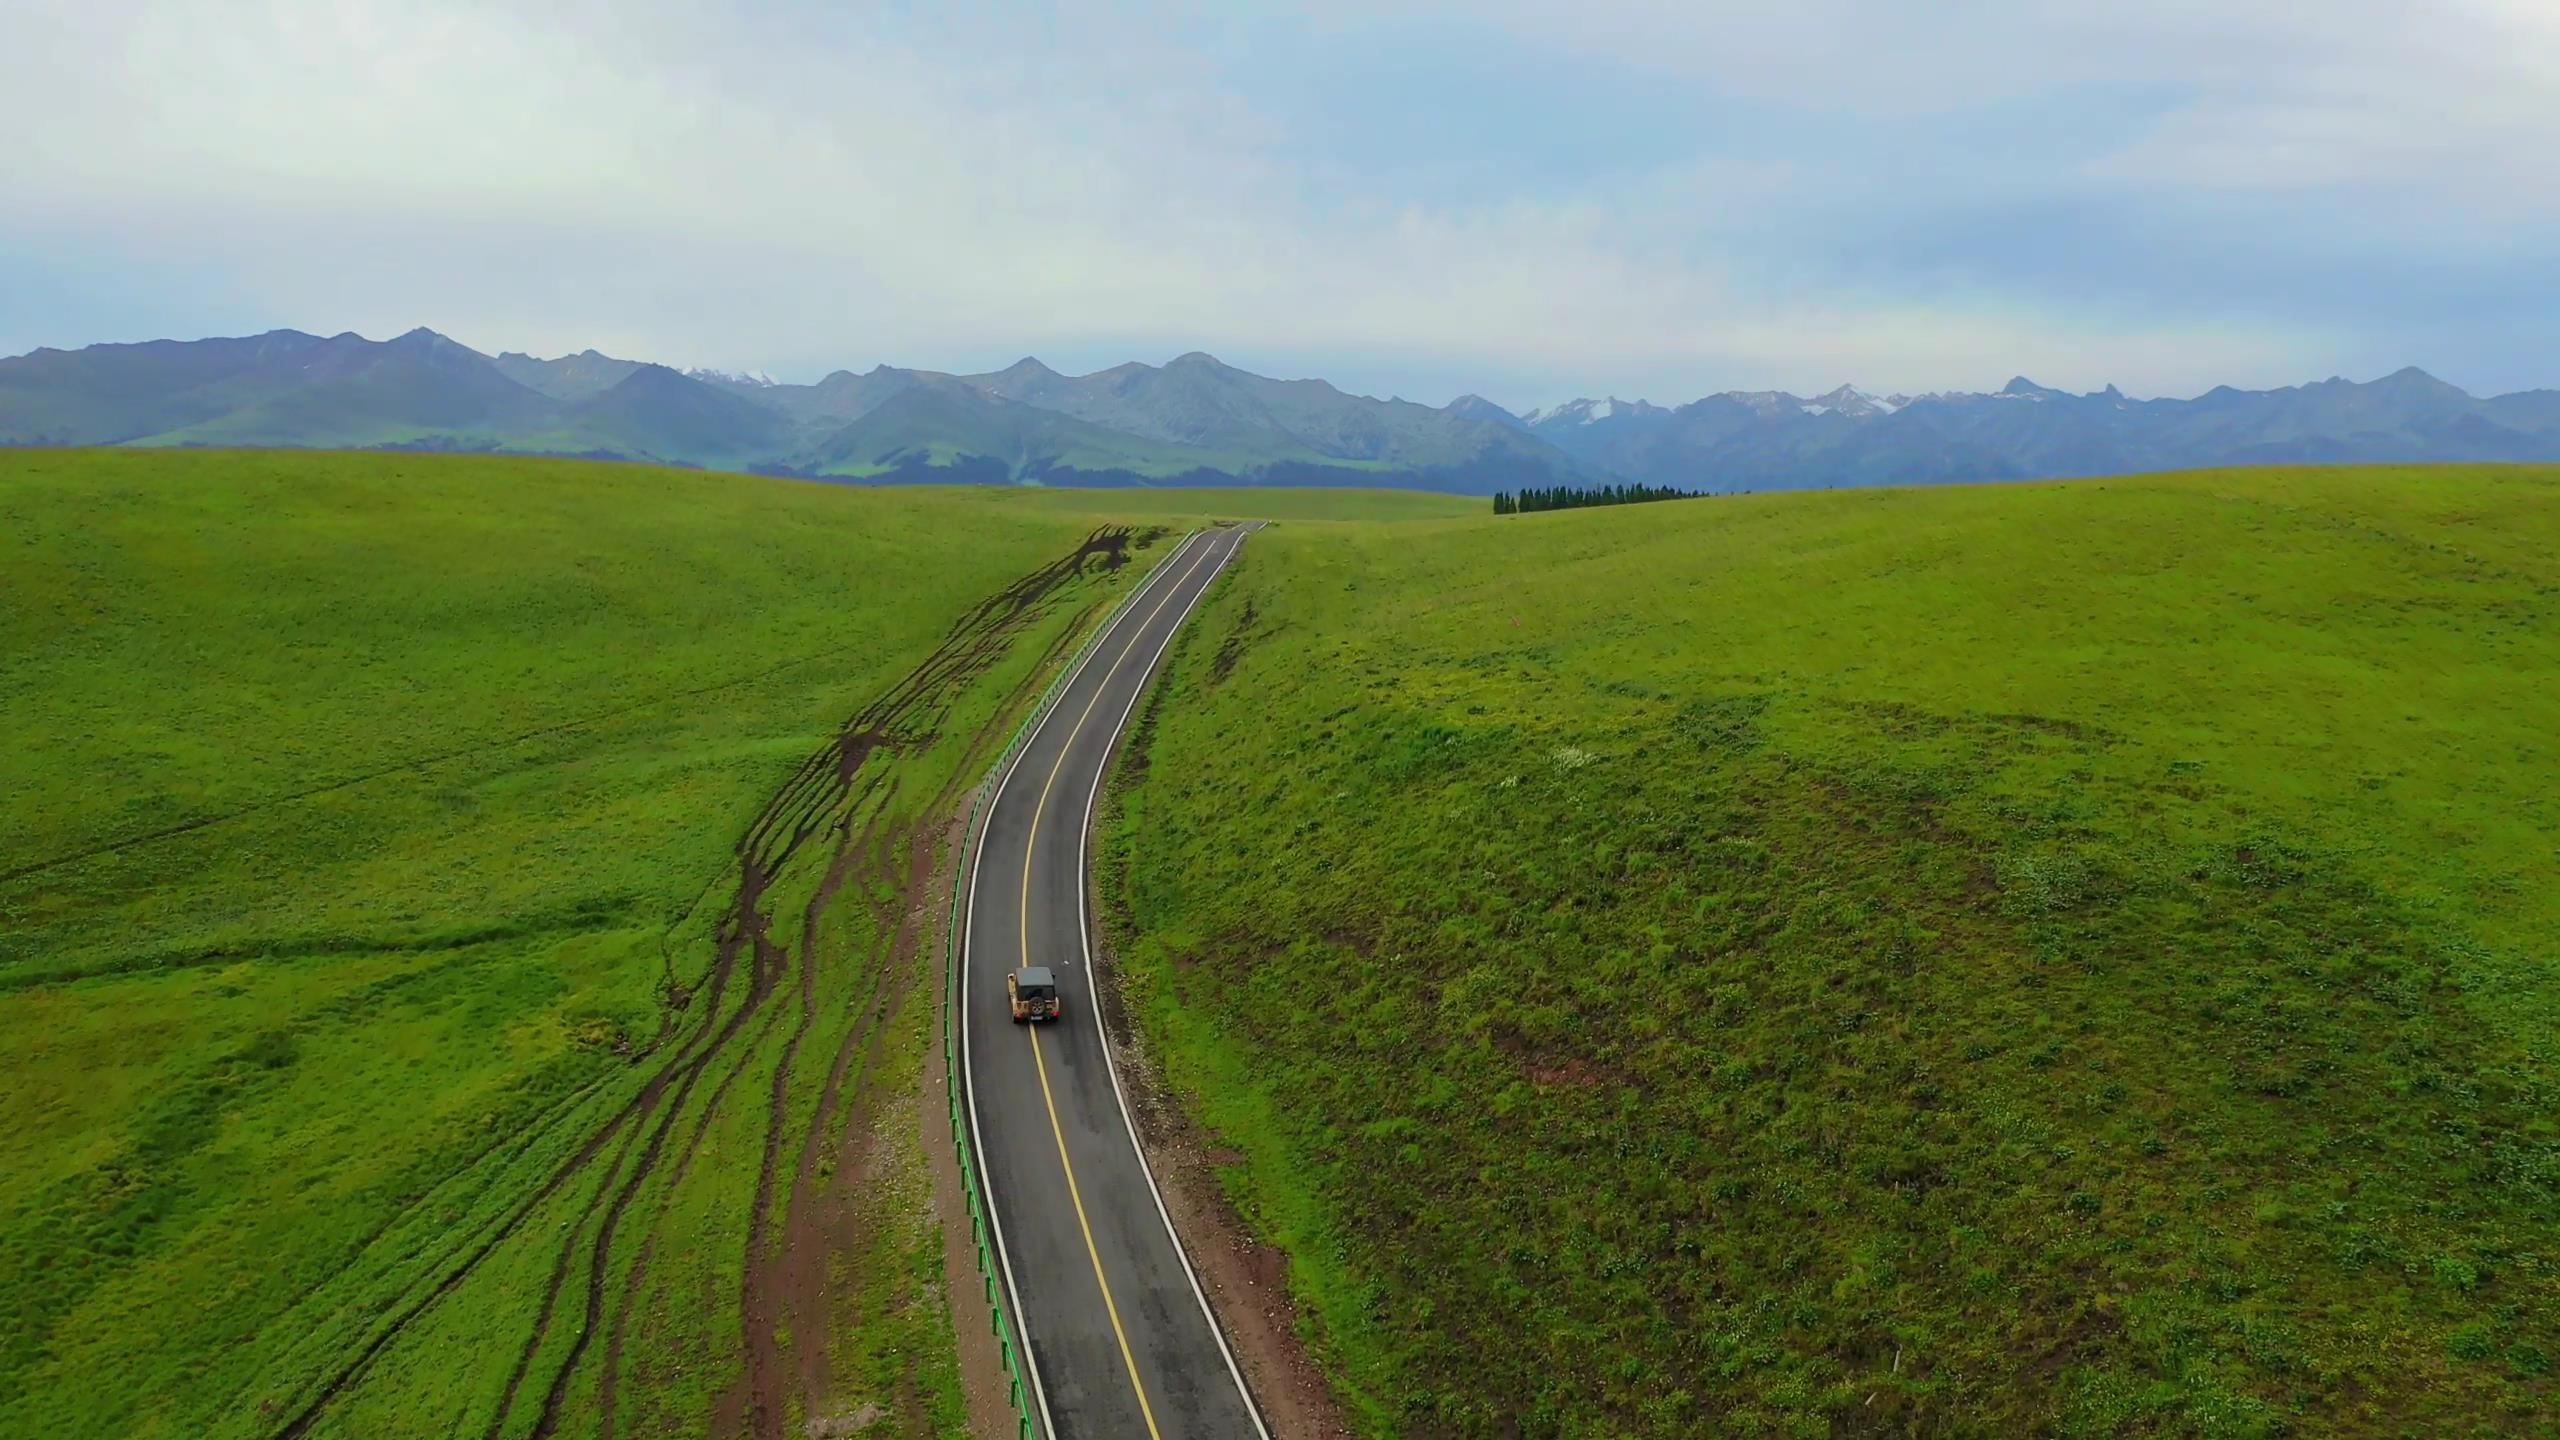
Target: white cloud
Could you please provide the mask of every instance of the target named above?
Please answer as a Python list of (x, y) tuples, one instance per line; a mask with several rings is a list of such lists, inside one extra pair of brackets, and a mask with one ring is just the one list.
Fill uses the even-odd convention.
[(1379, 3), (1409, 12), (1488, 18), (1540, 46), (1708, 82), (1721, 92), (1815, 112), (1862, 114), (1881, 122), (2002, 102), (2093, 94), (2167, 97), (2160, 117), (2090, 169), (2101, 177), (2252, 190), (2349, 186), (2408, 187), (2466, 206), (2491, 223), (2560, 213), (2560, 5), (2548, 0), (2327, 0), (2152, 0), (2134, 5), (2052, 3), (2048, 0), (1957, 0), (1920, 6), (1896, 0), (1803, 0), (1791, 5), (1604, 0), (1564, 8), (1531, 0), (1365, 0), (1336, 14), (1374, 13)]
[[(602, 347), (677, 361), (806, 369), (833, 362), (988, 363), (1059, 346), (1344, 357), (1379, 374), (1399, 355), (1615, 393), (1677, 398), (1734, 383), (1911, 389), (1996, 382), (2018, 369), (2055, 383), (2173, 389), (2196, 378), (2278, 382), (2312, 371), (2334, 338), (2315, 328), (1970, 293), (1906, 294), (1812, 276), (1779, 288), (1741, 268), (1721, 242), (1780, 205), (1800, 174), (1788, 161), (1702, 160), (1595, 193), (1486, 195), (1461, 205), (1308, 200), (1280, 117), (1255, 113), (1145, 15), (1037, 23), (954, 16), (900, 25), (871, 12), (744, 15), (682, 2), (526, 7), (399, 0), (314, 4), (151, 3), (110, 14), (76, 0), (37, 0), (0, 22), (0, 125), (25, 141), (0, 149), (0, 184), (23, 223), (95, 241), (143, 270), (180, 260), (226, 273), (244, 301), (295, 324), (381, 333), (427, 322), (485, 347)], [(1795, 106), (1931, 109), (2078, 84), (2183, 87), (2191, 97), (2088, 168), (2103, 183), (2240, 186), (2442, 176), (2449, 146), (2472, 144), (2487, 176), (2534, 124), (2555, 130), (2546, 54), (2473, 66), (2458, 123), (2392, 150), (2381, 137), (2481, 40), (2549, 33), (2525, 10), (2461, 9), (2375, 109), (2353, 103), (2392, 39), (2317, 44), (2317, 64), (2273, 65), (2316, 38), (2297, 25), (2184, 2), (2148, 21), (2056, 19), (2024, 6), (1699, 9), (1637, 0), (1581, 7), (1569, 27), (1524, 3), (1506, 19), (1523, 34)]]
[(2427, 219), (2441, 230), (2468, 224), (2504, 228), (2560, 217), (2560, 6), (2472, 3), (2379, 8), (2371, 15), (2334, 16), (2266, 52), (2256, 75), (2225, 75), (2164, 115), (2156, 125), (2092, 167), (2101, 176), (2252, 193), (2328, 190), (2374, 195), (2396, 193), (2432, 202)]

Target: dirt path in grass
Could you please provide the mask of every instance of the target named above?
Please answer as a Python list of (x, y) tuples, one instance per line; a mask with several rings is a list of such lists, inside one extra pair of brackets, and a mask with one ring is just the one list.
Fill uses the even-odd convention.
[[(842, 835), (822, 886), (804, 911), (800, 955), (818, 955), (820, 918), (849, 879), (857, 880), (873, 933), (887, 936), (849, 1023), (834, 1047), (820, 1101), (791, 1148), (789, 1185), (777, 1229), (773, 1212), (788, 1133), (786, 1108), (793, 1067), (817, 1015), (813, 965), (801, 966), (801, 1012), (774, 1077), (740, 1301), (748, 1364), (741, 1388), (721, 1401), (717, 1432), (783, 1440), (791, 1415), (823, 1416), (836, 1388), (828, 1347), (836, 1288), (866, 1242), (874, 1172), (890, 1162), (878, 1145), (882, 1110), (896, 1100), (876, 1084), (894, 1023), (923, 979), (919, 948), (926, 922), (914, 901), (929, 890), (935, 866), (934, 830), (962, 787), (957, 778), (925, 806), (925, 820), (893, 830), (879, 824)], [(1126, 532), (1100, 532), (1054, 577), (1044, 571), (980, 607), (985, 624), (957, 630), (942, 650), (848, 727), (830, 777), (838, 787), (850, 787), (875, 749), (920, 746), (938, 736), (941, 704), (1004, 655), (1022, 618), (1056, 585), (1080, 573), (1088, 555), (1114, 567), (1125, 559)], [(971, 742), (954, 775), (967, 776), (999, 722), (990, 722)], [(886, 791), (865, 809), (876, 817), (890, 809)], [(928, 712), (935, 729), (918, 734), (917, 718)]]
[[(824, 1293), (824, 1245), (776, 1243), (771, 1233), (774, 1187), (787, 1149), (794, 1183), (809, 1178), (829, 1137), (845, 1135), (850, 1116), (841, 1083), (854, 1056), (877, 1038), (902, 973), (914, 971), (915, 924), (896, 925), (867, 1006), (852, 1006), (847, 1030), (827, 1047), (831, 1078), (809, 1130), (786, 1135), (791, 1076), (810, 1033), (827, 1019), (819, 1003), (819, 967), (832, 959), (818, 942), (820, 915), (850, 877), (860, 874), (908, 894), (924, 861), (900, 858), (931, 850), (916, 832), (893, 833), (880, 821), (896, 782), (877, 757), (926, 748), (938, 739), (950, 702), (998, 661), (1047, 600), (1092, 567), (1124, 564), (1131, 533), (1104, 526), (1073, 551), (1018, 579), (958, 620), (935, 650), (804, 760), (757, 814), (735, 845), (736, 888), (709, 969), (696, 987), (671, 986), (658, 1036), (632, 1062), (649, 1070), (636, 1091), (526, 1197), (493, 1221), (370, 1332), (272, 1435), (299, 1440), (406, 1329), (453, 1292), (555, 1196), (587, 1190), (578, 1212), (566, 1219), (532, 1331), (517, 1353), (488, 1437), (518, 1429), (535, 1393), (541, 1395), (530, 1433), (538, 1439), (557, 1433), (592, 1343), (606, 1339), (594, 1380), (601, 1435), (615, 1435), (625, 1338), (649, 1257), (645, 1251), (616, 1280), (615, 1243), (638, 1206), (645, 1232), (672, 1187), (656, 1183), (692, 1164), (717, 1106), (705, 1104), (689, 1129), (680, 1124), (706, 1075), (720, 1100), (758, 1052), (740, 1036), (790, 1026), (769, 1092), (756, 1205), (749, 1222), (748, 1277), (739, 1300), (750, 1350), (742, 1396), (723, 1403), (723, 1433), (781, 1437), (789, 1403), (791, 1364), (754, 1340), (772, 1336), (790, 1297)], [(776, 941), (767, 890), (813, 839), (831, 845), (828, 870), (802, 915), (795, 946)], [(796, 1231), (786, 1211), (786, 1236), (825, 1233), (826, 1221), (807, 1217)], [(823, 1360), (802, 1369), (823, 1390)], [(789, 1008), (769, 1004), (778, 993), (797, 997)], [(775, 1252), (787, 1257), (778, 1269), (761, 1261)]]
[[(876, 929), (891, 936), (870, 1001), (872, 1027), (841, 1047), (802, 1151), (778, 1250), (750, 1281), (749, 1313), (778, 1317), (792, 1335), (829, 1335), (835, 1300), (830, 1284), (857, 1264), (873, 1227), (901, 1218), (881, 1215), (884, 1172), (921, 1160), (920, 1187), (944, 1237), (947, 1267), (954, 1244), (963, 1273), (946, 1277), (932, 1300), (948, 1309), (976, 1281), (968, 1244), (969, 1224), (944, 1121), (948, 1107), (942, 1050), (931, 1043), (913, 1081), (901, 1084), (886, 1048), (897, 1036), (897, 1019), (917, 1006), (927, 1018), (941, 1013), (947, 978), (939, 957), (963, 835), (965, 786), (985, 769), (1029, 695), (1003, 708), (973, 737), (948, 786), (869, 873), (873, 893), (890, 892), (895, 900), (876, 906)], [(931, 1429), (917, 1393), (862, 1397), (873, 1413), (858, 1421), (823, 1344), (796, 1349), (787, 1379), (796, 1387), (813, 1437), (870, 1425), (894, 1410), (913, 1434)], [(963, 1391), (974, 1431), (989, 1437), (1014, 1433), (998, 1374), (1002, 1362), (983, 1324), (954, 1326)], [(1077, 641), (1073, 628), (1060, 634), (1032, 671), (1035, 677), (1053, 673)], [(896, 855), (905, 856), (903, 873), (892, 874)]]

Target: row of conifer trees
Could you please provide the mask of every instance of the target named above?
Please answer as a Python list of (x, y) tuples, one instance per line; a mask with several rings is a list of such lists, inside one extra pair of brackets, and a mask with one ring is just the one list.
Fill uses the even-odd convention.
[(1492, 497), (1496, 514), (1514, 514), (1592, 506), (1626, 504), (1699, 497), (1705, 493), (1637, 483), (1614, 483), (1593, 487), (1562, 486), (1527, 488), (1514, 492), (1498, 492)]

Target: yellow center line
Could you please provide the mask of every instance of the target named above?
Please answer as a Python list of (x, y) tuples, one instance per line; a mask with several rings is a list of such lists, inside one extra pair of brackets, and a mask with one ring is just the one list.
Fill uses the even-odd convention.
[[(1031, 960), (1028, 920), (1033, 857), (1047, 802), (1066, 758), (1099, 703), (1112, 675), (1135, 649), (1157, 617), (1216, 548), (1214, 541), (1200, 548), (1200, 553), (1153, 607), (1095, 687), (1092, 697), (1062, 744), (1037, 800), (1026, 846), (1019, 911), (1021, 963), (1026, 968)], [(1084, 1240), (1105, 1307), (1151, 1440), (1162, 1440), (1086, 1216), (1035, 1026), (1027, 1028), (1043, 1095), (1070, 1194), (1071, 1205)]]

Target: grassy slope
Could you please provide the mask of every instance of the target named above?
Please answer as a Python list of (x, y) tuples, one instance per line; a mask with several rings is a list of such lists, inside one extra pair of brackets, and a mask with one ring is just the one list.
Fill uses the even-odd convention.
[(1169, 487), (1092, 489), (1047, 488), (1008, 498), (1001, 503), (1037, 505), (1058, 512), (1121, 520), (1217, 520), (1221, 519), (1391, 521), (1461, 518), (1486, 514), (1490, 503), (1484, 499), (1410, 490), (1345, 488)]
[(1226, 1175), (1249, 1219), (1289, 1248), (1328, 1363), (1374, 1434), (1703, 1434), (2524, 1434), (2560, 1425), (2560, 860), (2560, 472), (2446, 469), (2218, 473), (2073, 485), (1758, 497), (1396, 527), (1289, 525), (1259, 537), (1180, 646), (1106, 847), (1129, 995), (1160, 1062), (1240, 1160)]
[[(619, 1131), (606, 1122), (709, 1024), (740, 1013), (747, 968), (714, 1004), (703, 987), (738, 883), (737, 838), (764, 800), (862, 704), (919, 661), (969, 606), (1078, 546), (1089, 520), (934, 491), (874, 491), (536, 460), (270, 453), (32, 452), (0, 454), (0, 793), (0, 1080), (13, 1121), (0, 1149), (0, 1388), (29, 1434), (271, 1435), (400, 1314), (432, 1298), (314, 1426), (313, 1435), (482, 1434), (521, 1362), (506, 1435), (529, 1431), (577, 1333), (587, 1272), (600, 1274), (606, 1322), (560, 1389), (560, 1435), (591, 1433), (605, 1351), (615, 1352), (622, 1433), (698, 1432), (738, 1381), (744, 1231), (769, 1130), (785, 1131), (777, 1217), (833, 1056), (850, 1055), (847, 1084), (912, 1085), (917, 1017), (884, 990), (883, 938), (903, 914), (904, 825), (986, 757), (965, 745), (1113, 584), (1079, 579), (1040, 605), (973, 683), (945, 694), (864, 765), (846, 803), (882, 837), (822, 915), (810, 988), (799, 992), (803, 910), (826, 864), (814, 845), (773, 879), (776, 1002)], [(837, 1395), (878, 1400), (914, 1434), (960, 1423), (947, 1330), (919, 1165), (881, 1160), (870, 1253), (838, 1257), (861, 1343), (835, 1356)], [(598, 1198), (620, 1188), (632, 1199), (608, 1243)], [(789, 1068), (783, 1043), (801, 1014), (818, 1017)], [(544, 1293), (566, 1277), (555, 1323), (536, 1333)]]

